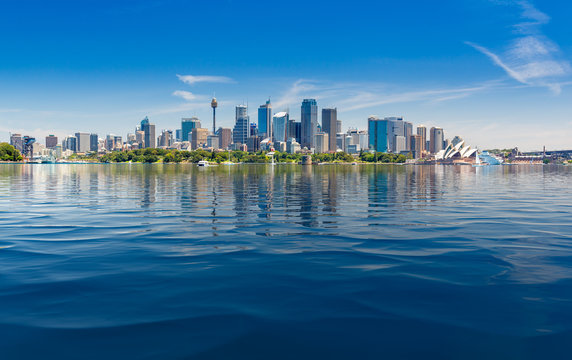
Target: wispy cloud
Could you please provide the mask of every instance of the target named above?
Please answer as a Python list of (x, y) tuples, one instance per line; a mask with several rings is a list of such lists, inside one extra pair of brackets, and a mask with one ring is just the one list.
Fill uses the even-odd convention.
[(542, 33), (541, 26), (549, 23), (550, 17), (536, 8), (530, 1), (523, 0), (512, 3), (520, 8), (520, 17), (522, 21), (514, 26), (517, 37), (500, 54), (492, 51), (485, 47), (472, 42), (465, 43), (487, 56), (495, 65), (500, 67), (513, 79), (523, 84), (533, 86), (543, 86), (548, 88), (556, 94), (560, 93), (564, 83), (562, 79), (570, 75), (571, 66), (568, 61), (564, 59), (557, 44), (552, 41)]
[(203, 82), (216, 83), (230, 83), (235, 82), (231, 78), (223, 76), (198, 75), (181, 75), (177, 74), (178, 79), (185, 83), (189, 85), (193, 85), (197, 83)]
[(315, 98), (323, 104), (325, 103), (329, 106), (336, 106), (345, 112), (379, 107), (383, 105), (412, 102), (436, 103), (460, 99), (491, 88), (500, 86), (498, 82), (490, 82), (473, 86), (451, 88), (429, 89), (417, 91), (403, 91), (386, 84), (372, 83), (327, 83), (301, 79), (294, 82), (273, 104), (275, 108), (279, 109), (294, 104), (298, 105), (303, 98), (308, 97)]
[(192, 93), (188, 91), (181, 90), (177, 90), (172, 93), (173, 96), (179, 97), (187, 101), (191, 101), (197, 98), (197, 96)]

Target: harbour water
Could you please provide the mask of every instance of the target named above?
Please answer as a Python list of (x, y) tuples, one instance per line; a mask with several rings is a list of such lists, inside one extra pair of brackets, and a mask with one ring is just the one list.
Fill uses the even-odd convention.
[(0, 359), (350, 359), (412, 358), (443, 359), (570, 359), (572, 347), (572, 166), (502, 166), (478, 168), (464, 166), (319, 165), (243, 165), (200, 168), (194, 165), (155, 164), (63, 165), (0, 165)]

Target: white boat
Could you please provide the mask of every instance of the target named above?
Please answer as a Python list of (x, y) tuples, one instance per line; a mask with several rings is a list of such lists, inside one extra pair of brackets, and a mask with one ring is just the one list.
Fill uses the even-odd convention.
[(202, 160), (198, 162), (198, 166), (202, 167), (206, 167), (210, 166), (209, 162), (205, 160)]

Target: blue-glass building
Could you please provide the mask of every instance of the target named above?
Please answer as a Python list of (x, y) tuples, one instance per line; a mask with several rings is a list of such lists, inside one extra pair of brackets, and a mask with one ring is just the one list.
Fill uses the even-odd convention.
[(238, 144), (238, 143), (242, 144), (246, 144), (249, 136), (249, 118), (247, 114), (247, 106), (243, 105), (236, 105), (236, 120), (235, 125), (233, 131), (233, 143)]
[(182, 118), (181, 125), (181, 141), (190, 141), (190, 134), (192, 130), (196, 128), (200, 128), (201, 126), (200, 120), (196, 117), (191, 117), (193, 118)]
[(301, 146), (309, 149), (315, 147), (314, 140), (314, 135), (316, 134), (318, 125), (318, 110), (317, 103), (315, 99), (304, 99), (302, 103), (301, 110)]
[(273, 134), (272, 127), (272, 107), (270, 99), (265, 104), (260, 106), (258, 110), (258, 131), (259, 135), (263, 138), (268, 138), (268, 137), (272, 138)]
[(389, 152), (398, 153), (404, 150), (408, 150), (407, 146), (406, 137), (407, 134), (411, 135), (412, 127), (409, 123), (404, 122), (402, 117), (392, 117), (381, 119), (371, 116), (368, 120), (369, 144), (370, 149), (372, 149), (378, 152)]

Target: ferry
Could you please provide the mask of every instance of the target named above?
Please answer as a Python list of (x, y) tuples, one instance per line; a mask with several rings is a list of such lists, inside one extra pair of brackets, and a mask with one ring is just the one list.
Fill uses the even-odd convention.
[(201, 167), (206, 167), (210, 166), (209, 162), (205, 160), (202, 160), (198, 162), (198, 166)]

